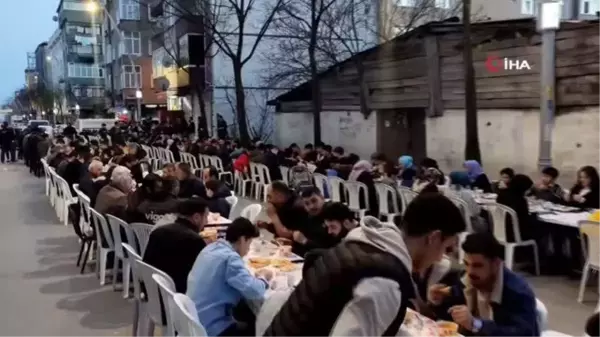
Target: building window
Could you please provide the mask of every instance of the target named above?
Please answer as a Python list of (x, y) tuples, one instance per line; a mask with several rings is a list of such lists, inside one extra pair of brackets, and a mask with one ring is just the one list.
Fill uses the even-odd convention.
[(141, 88), (141, 66), (136, 65), (135, 67), (130, 65), (128, 66), (123, 66), (122, 77), (122, 88)]
[(62, 9), (65, 10), (83, 11), (87, 11), (89, 9), (88, 8), (86, 3), (78, 2), (69, 2), (65, 1), (62, 6)]
[(120, 13), (120, 19), (123, 20), (140, 20), (140, 3), (136, 0), (121, 0)]
[(123, 35), (124, 39), (121, 44), (122, 48), (121, 49), (121, 54), (141, 55), (141, 36), (140, 32), (124, 32)]
[(98, 65), (81, 64), (75, 63), (68, 63), (68, 77), (79, 78), (104, 78), (103, 68)]
[(451, 0), (435, 0), (435, 6), (436, 8), (449, 9), (451, 8)]
[(401, 7), (415, 7), (416, 5), (416, 0), (397, 0), (397, 5)]
[(522, 2), (522, 4), (521, 13), (525, 15), (534, 15), (535, 11), (535, 1), (533, 0), (521, 0)]
[(581, 0), (580, 6), (579, 6), (581, 14), (590, 14), (594, 13), (594, 9), (593, 11), (591, 0)]

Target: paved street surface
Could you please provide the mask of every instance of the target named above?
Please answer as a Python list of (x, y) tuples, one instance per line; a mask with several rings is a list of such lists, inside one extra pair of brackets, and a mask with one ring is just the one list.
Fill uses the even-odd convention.
[[(132, 313), (131, 302), (121, 298), (121, 292), (113, 292), (111, 286), (100, 287), (92, 271), (81, 276), (75, 265), (78, 249), (77, 240), (71, 228), (60, 225), (44, 193), (43, 179), (33, 178), (21, 164), (0, 165), (0, 218), (4, 228), (0, 237), (0, 312), (0, 334), (5, 335), (63, 335), (67, 336), (118, 335), (129, 335)], [(530, 279), (538, 296), (549, 308), (550, 329), (581, 336), (584, 323), (595, 307), (598, 296), (596, 290), (589, 287), (586, 304), (578, 304), (576, 300), (578, 282), (561, 277), (539, 277)], [(242, 207), (248, 204), (249, 200), (243, 200), (234, 211), (237, 215)]]

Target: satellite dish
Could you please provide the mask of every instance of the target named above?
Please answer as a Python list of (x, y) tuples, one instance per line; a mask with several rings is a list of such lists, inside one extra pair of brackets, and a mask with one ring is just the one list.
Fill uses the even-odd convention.
[(156, 80), (157, 87), (161, 89), (161, 91), (167, 91), (170, 86), (170, 83), (168, 79), (163, 77)]
[(58, 20), (58, 16), (53, 16), (52, 20), (55, 22), (59, 21)]

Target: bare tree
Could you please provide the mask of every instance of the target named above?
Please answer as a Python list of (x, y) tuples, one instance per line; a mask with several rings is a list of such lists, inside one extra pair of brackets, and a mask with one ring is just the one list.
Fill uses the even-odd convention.
[(195, 24), (203, 26), (205, 31), (210, 33), (212, 41), (218, 50), (229, 59), (232, 65), (235, 93), (236, 118), (242, 142), (246, 142), (250, 140), (247, 123), (246, 103), (243, 76), (243, 68), (252, 58), (272, 22), (275, 15), (283, 4), (285, 0), (271, 0), (267, 1), (249, 0), (208, 0), (196, 1), (164, 0), (164, 4), (168, 14)]
[[(264, 142), (270, 141), (274, 131), (274, 113), (271, 108), (266, 104), (271, 94), (270, 90), (262, 90), (258, 91), (252, 90), (247, 90), (246, 97), (250, 102), (249, 103), (256, 108), (257, 114), (251, 117), (247, 116), (247, 122), (249, 133), (251, 139), (259, 139)], [(236, 109), (235, 98), (227, 90), (225, 97), (232, 110)], [(236, 133), (236, 120), (231, 128), (232, 134), (238, 136)]]
[(306, 79), (311, 79), (311, 86), (314, 135), (314, 142), (318, 144), (321, 140), (320, 115), (322, 105), (320, 84), (317, 79), (320, 71), (335, 62), (331, 62), (332, 57), (337, 54), (336, 48), (324, 43), (324, 37), (327, 33), (323, 25), (324, 16), (337, 0), (291, 0), (282, 5), (274, 22), (274, 27), (280, 35), (289, 36), (289, 40), (282, 39), (279, 44), (279, 54), (271, 59), (271, 63), (276, 66), (282, 66), (276, 73), (271, 75), (271, 81), (291, 83)]
[(463, 38), (463, 57), (464, 75), (465, 97), (465, 122), (466, 130), (465, 159), (476, 160), (481, 163), (481, 155), (478, 134), (478, 121), (476, 99), (475, 77), (473, 65), (473, 61), (471, 37), (471, 0), (463, 0), (463, 23), (464, 27)]

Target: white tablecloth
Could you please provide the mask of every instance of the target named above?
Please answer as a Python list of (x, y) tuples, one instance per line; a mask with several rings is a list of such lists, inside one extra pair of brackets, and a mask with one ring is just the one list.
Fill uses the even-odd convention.
[(560, 213), (556, 213), (548, 214), (539, 214), (538, 218), (542, 221), (554, 224), (578, 228), (579, 221), (587, 220), (590, 216), (592, 214), (588, 212), (570, 213)]

